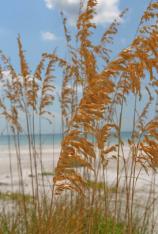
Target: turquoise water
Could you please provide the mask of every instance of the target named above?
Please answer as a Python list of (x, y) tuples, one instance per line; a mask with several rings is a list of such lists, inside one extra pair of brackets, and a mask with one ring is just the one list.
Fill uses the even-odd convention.
[[(59, 145), (61, 141), (62, 137), (61, 134), (43, 134), (40, 136), (38, 135), (34, 135), (33, 140), (34, 138), (34, 140), (37, 145), (41, 143), (41, 144), (46, 145)], [(7, 146), (9, 144), (14, 145), (15, 139), (12, 135), (0, 135), (0, 145), (5, 146)], [(24, 146), (28, 144), (28, 137), (25, 135), (21, 135), (17, 138), (16, 136), (16, 139), (19, 139), (20, 145), (24, 145)]]
[[(41, 136), (37, 135), (34, 136), (34, 139), (37, 145), (41, 143), (41, 144), (50, 146), (51, 145), (60, 145), (60, 143), (62, 139), (62, 135), (60, 134), (42, 134)], [(13, 136), (5, 135), (0, 135), (0, 145), (3, 146), (7, 146), (8, 144), (13, 145), (14, 145), (14, 138)], [(27, 136), (23, 135), (20, 135), (19, 137), (19, 141), (21, 146), (26, 146), (28, 144), (28, 140)], [(121, 135), (122, 138), (125, 144), (128, 140), (131, 136), (131, 132), (122, 132)], [(112, 143), (116, 143), (116, 140), (114, 136), (112, 135), (110, 138), (110, 142)]]

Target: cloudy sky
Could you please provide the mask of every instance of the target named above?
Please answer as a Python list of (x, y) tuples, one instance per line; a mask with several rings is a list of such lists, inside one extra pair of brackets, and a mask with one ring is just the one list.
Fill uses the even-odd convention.
[[(32, 66), (36, 65), (41, 53), (44, 51), (51, 51), (55, 48), (58, 48), (59, 52), (64, 51), (63, 34), (63, 29), (60, 15), (60, 11), (63, 11), (67, 17), (70, 25), (70, 29), (73, 30), (75, 23), (75, 19), (79, 11), (79, 0), (15, 0), (14, 1), (8, 0), (1, 0), (0, 29), (0, 48), (11, 57), (12, 62), (16, 65), (18, 65), (16, 60), (17, 52), (16, 39), (18, 34), (20, 33), (22, 37), (24, 46), (27, 52), (27, 56)], [(126, 46), (133, 38), (139, 19), (149, 0), (141, 0), (138, 5), (138, 0), (98, 0), (97, 13), (95, 20), (98, 26), (98, 33), (103, 32), (109, 22), (110, 22), (117, 16), (119, 12), (128, 7), (129, 11), (124, 20), (120, 28), (120, 32), (118, 35), (119, 43), (116, 43), (119, 51), (120, 46)], [(87, 0), (83, 0), (84, 3)]]
[[(32, 69), (35, 67), (39, 60), (42, 52), (51, 52), (56, 48), (58, 53), (66, 57), (65, 43), (63, 37), (63, 28), (60, 13), (62, 10), (67, 17), (70, 31), (75, 31), (75, 20), (79, 12), (79, 4), (80, 0), (8, 0), (1, 0), (0, 29), (0, 49), (3, 50), (5, 54), (9, 56), (13, 65), (18, 69), (19, 67), (18, 60), (17, 41), (17, 35), (20, 33), (26, 53), (27, 59)], [(120, 49), (126, 47), (134, 37), (137, 26), (142, 13), (148, 4), (150, 0), (139, 0), (139, 5), (137, 0), (98, 0), (97, 13), (95, 20), (97, 27), (97, 32), (95, 39), (100, 35), (111, 21), (124, 9), (128, 7), (129, 10), (121, 24), (118, 34), (115, 39), (114, 50), (116, 54)], [(125, 124), (125, 130), (128, 129), (128, 124)], [(58, 112), (58, 107), (56, 106), (54, 111)], [(86, 3), (86, 0), (82, 1)]]

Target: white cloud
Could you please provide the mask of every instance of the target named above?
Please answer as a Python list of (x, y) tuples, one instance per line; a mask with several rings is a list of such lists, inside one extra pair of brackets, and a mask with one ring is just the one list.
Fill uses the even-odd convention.
[(57, 40), (57, 38), (52, 32), (46, 31), (48, 32), (41, 32), (41, 36), (44, 41), (53, 41)]
[(53, 7), (53, 0), (44, 0), (47, 8), (52, 9)]
[[(97, 13), (94, 20), (98, 24), (102, 24), (111, 22), (113, 19), (117, 17), (120, 12), (118, 7), (119, 3), (120, 0), (98, 0), (98, 3), (96, 9)], [(44, 0), (47, 8), (51, 9), (53, 8), (57, 8), (60, 10), (64, 11), (68, 17), (71, 24), (73, 24), (79, 12), (79, 8), (80, 0)]]
[(95, 22), (99, 24), (107, 23), (108, 21), (108, 23), (112, 21), (117, 17), (118, 17), (118, 16), (120, 12), (118, 6), (119, 0), (99, 0), (98, 2), (97, 9), (97, 13), (95, 17)]

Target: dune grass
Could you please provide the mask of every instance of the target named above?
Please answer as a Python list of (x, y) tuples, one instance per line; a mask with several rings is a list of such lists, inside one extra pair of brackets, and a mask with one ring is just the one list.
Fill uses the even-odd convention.
[[(91, 208), (80, 206), (81, 203), (78, 203), (73, 206), (67, 205), (58, 205), (55, 210), (50, 213), (49, 207), (40, 207), (38, 215), (34, 208), (29, 206), (27, 212), (28, 218), (26, 227), (25, 220), (25, 215), (22, 211), (22, 207), (18, 210), (17, 208), (17, 214), (14, 213), (14, 218), (12, 217), (13, 213), (7, 213), (2, 216), (0, 214), (0, 229), (1, 233), (15, 234), (25, 233), (29, 233), (31, 234), (36, 233), (40, 234), (45, 233), (45, 234), (54, 233), (72, 234), (77, 233), (82, 233), (80, 234), (88, 233), (97, 234), (95, 233), (102, 234), (108, 233), (111, 234), (113, 233), (118, 234), (122, 234), (125, 229), (125, 224), (121, 221), (115, 222), (113, 217), (108, 216), (108, 219), (101, 208), (97, 208), (92, 211)], [(133, 229), (133, 234), (138, 234), (139, 232)]]
[[(158, 15), (158, 1), (152, 1), (142, 16), (136, 35), (128, 48), (124, 49), (112, 60), (110, 46), (121, 22), (121, 18), (125, 15), (126, 10), (109, 26), (97, 44), (93, 43), (91, 36), (95, 31), (96, 26), (93, 20), (95, 15), (96, 0), (88, 0), (86, 7), (81, 8), (77, 23), (77, 33), (74, 39), (78, 43), (75, 43), (67, 28), (66, 18), (62, 15), (65, 36), (69, 56), (67, 60), (60, 57), (55, 52), (51, 54), (44, 53), (34, 72), (32, 72), (27, 63), (20, 36), (18, 38), (18, 45), (20, 65), (20, 72), (15, 70), (6, 56), (0, 51), (1, 67), (0, 79), (2, 86), (2, 98), (0, 98), (0, 107), (1, 115), (6, 122), (8, 137), (8, 147), (11, 183), (13, 188), (14, 184), (13, 179), (12, 156), (10, 136), (13, 138), (16, 155), (19, 184), (19, 192), (0, 193), (1, 210), (0, 215), (0, 233), (5, 234), (114, 234), (152, 234), (157, 232), (156, 217), (158, 208), (156, 192), (156, 181), (158, 138), (157, 128), (158, 120), (157, 116), (151, 117), (150, 110), (158, 92), (158, 81), (157, 77), (158, 65), (158, 31), (157, 27)], [(42, 130), (46, 120), (50, 125), (50, 130), (53, 135), (54, 123), (53, 104), (56, 97), (54, 81), (58, 73), (56, 69), (63, 73), (61, 93), (59, 99), (61, 110), (61, 125), (62, 132), (61, 149), (57, 164), (54, 159), (55, 155), (53, 150), (52, 155), (53, 167), (51, 171), (44, 169), (44, 146), (42, 142)], [(25, 135), (27, 140), (31, 191), (27, 196), (27, 188), (24, 183), (25, 177), (23, 166), (20, 138), (21, 134)], [(132, 126), (130, 139), (128, 139), (128, 156), (126, 153), (121, 133), (122, 131), (126, 105), (131, 105)], [(143, 197), (138, 199), (137, 184), (143, 171), (152, 176), (150, 184)], [(115, 176), (112, 186), (107, 180), (111, 162)], [(8, 79), (2, 76), (5, 70), (9, 71)], [(146, 101), (142, 107), (142, 100), (146, 91)], [(39, 145), (36, 141), (37, 132), (39, 137)], [(113, 135), (115, 141), (111, 140)], [(54, 151), (54, 142), (52, 147)]]

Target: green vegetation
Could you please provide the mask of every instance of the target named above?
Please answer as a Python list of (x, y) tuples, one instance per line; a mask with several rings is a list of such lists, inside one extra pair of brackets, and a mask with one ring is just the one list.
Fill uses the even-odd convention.
[(105, 189), (105, 191), (115, 193), (116, 191), (116, 187), (114, 186), (110, 186), (106, 184), (103, 182), (98, 182), (96, 183), (95, 181), (91, 180), (87, 180), (87, 187), (92, 189), (103, 190)]
[(26, 202), (31, 202), (33, 199), (31, 195), (26, 195), (26, 194), (24, 195), (20, 193), (8, 193), (10, 192), (6, 193), (2, 193), (1, 191), (0, 196), (0, 200), (5, 201), (14, 201), (21, 202), (25, 199)]
[(41, 173), (39, 173), (39, 175), (44, 176), (54, 176), (54, 172), (49, 171), (45, 171)]
[(99, 233), (97, 234), (102, 234), (106, 233), (113, 234), (113, 233), (118, 234), (122, 234), (124, 231), (124, 224), (122, 223), (115, 224), (114, 220), (112, 219), (105, 220), (105, 217), (104, 216), (101, 216), (97, 217), (96, 216), (96, 220), (98, 218), (98, 222), (96, 222), (96, 226), (92, 232), (94, 234)]
[[(15, 233), (17, 234), (24, 233), (35, 234), (33, 233), (44, 234), (42, 233), (48, 234), (59, 233), (68, 234), (66, 233), (72, 234), (76, 233), (83, 234), (87, 233), (98, 234), (106, 234), (104, 233), (113, 234), (122, 234), (124, 230), (125, 226), (123, 222), (119, 222), (115, 223), (114, 219), (109, 215), (108, 220), (101, 209), (96, 209), (92, 210), (85, 207), (80, 207), (79, 203), (73, 206), (69, 206), (61, 205), (57, 206), (56, 210), (50, 214), (49, 207), (41, 207), (39, 215), (36, 214), (34, 209), (28, 206), (27, 215), (28, 213), (27, 231), (25, 224), (25, 216), (21, 207), (17, 216), (13, 220), (12, 214), (9, 213), (4, 216), (0, 216), (0, 229), (1, 233), (8, 234)], [(133, 230), (133, 234), (139, 233)]]

